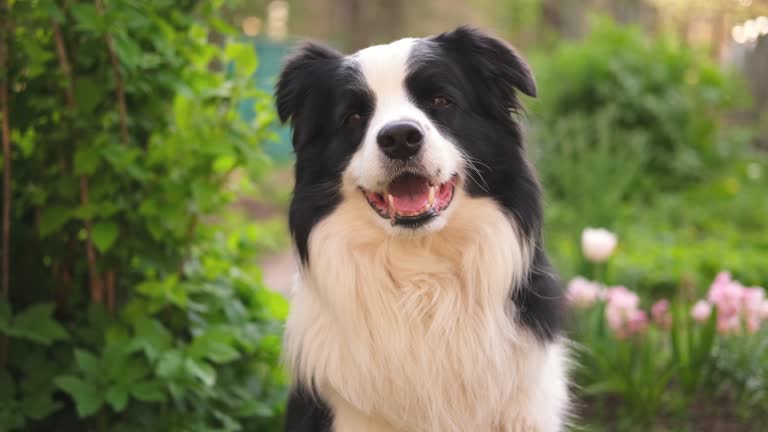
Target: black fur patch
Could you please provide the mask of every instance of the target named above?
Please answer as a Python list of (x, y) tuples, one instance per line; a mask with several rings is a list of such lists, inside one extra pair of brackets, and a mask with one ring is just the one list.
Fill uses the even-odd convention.
[(280, 118), (283, 122), (291, 120), (293, 128), (293, 145), (296, 156), (294, 193), (289, 212), (289, 226), (301, 259), (304, 263), (308, 262), (308, 238), (312, 228), (338, 205), (341, 199), (339, 190), (341, 175), (349, 160), (362, 141), (367, 125), (365, 121), (354, 127), (347, 127), (344, 120), (352, 113), (362, 114), (364, 119), (374, 110), (374, 97), (364, 85), (364, 80), (356, 64), (330, 48), (310, 42), (298, 49), (297, 53), (287, 61), (279, 79), (275, 95)]
[(285, 432), (331, 432), (333, 417), (330, 407), (321, 399), (303, 386), (299, 384), (292, 391), (286, 409), (286, 415)]

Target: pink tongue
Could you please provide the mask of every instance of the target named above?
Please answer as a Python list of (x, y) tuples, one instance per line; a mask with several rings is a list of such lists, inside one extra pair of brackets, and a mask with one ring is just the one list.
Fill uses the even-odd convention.
[(389, 186), (389, 192), (392, 196), (395, 209), (399, 214), (414, 213), (420, 213), (421, 211), (428, 202), (429, 196), (429, 182), (424, 178), (416, 175), (406, 174), (395, 179)]

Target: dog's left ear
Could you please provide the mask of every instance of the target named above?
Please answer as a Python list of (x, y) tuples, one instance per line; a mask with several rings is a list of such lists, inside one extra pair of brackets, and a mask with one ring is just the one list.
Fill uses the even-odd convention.
[(287, 59), (279, 76), (275, 92), (276, 105), (280, 121), (284, 123), (295, 118), (307, 103), (306, 99), (313, 89), (318, 86), (318, 77), (325, 76), (327, 71), (336, 67), (338, 61), (342, 58), (342, 54), (326, 45), (310, 41), (305, 43), (296, 49)]
[(535, 81), (529, 66), (513, 47), (501, 40), (470, 27), (463, 26), (452, 31), (436, 36), (434, 40), (440, 44), (462, 64), (476, 76), (474, 78), (491, 87), (507, 100), (511, 108), (516, 105), (515, 92), (519, 91), (534, 98), (537, 93)]

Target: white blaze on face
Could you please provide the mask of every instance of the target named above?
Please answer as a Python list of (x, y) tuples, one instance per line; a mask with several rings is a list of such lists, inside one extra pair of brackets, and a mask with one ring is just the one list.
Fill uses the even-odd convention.
[(367, 190), (383, 192), (392, 178), (392, 173), (386, 171), (387, 159), (377, 144), (377, 136), (382, 127), (392, 122), (407, 120), (418, 123), (424, 131), (424, 145), (418, 160), (423, 168), (423, 175), (430, 178), (434, 183), (444, 183), (457, 173), (461, 165), (461, 154), (456, 146), (440, 133), (426, 114), (411, 100), (405, 87), (409, 58), (419, 39), (403, 39), (389, 44), (370, 47), (360, 51), (348, 59), (356, 63), (362, 73), (366, 85), (373, 94), (375, 107), (365, 135), (359, 148), (353, 156), (345, 173), (344, 180), (348, 189), (362, 187)]

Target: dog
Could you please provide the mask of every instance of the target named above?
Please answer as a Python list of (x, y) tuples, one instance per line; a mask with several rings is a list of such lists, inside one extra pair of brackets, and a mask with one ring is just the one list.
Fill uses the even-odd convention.
[(274, 91), (279, 119), (292, 125), (295, 156), (295, 186), (289, 213), (289, 228), (301, 263), (284, 338), (284, 355), (295, 380), (286, 409), (287, 432), (440, 432), (512, 431), (561, 432), (568, 417), (567, 344), (562, 332), (565, 296), (542, 248), (542, 193), (533, 168), (527, 160), (518, 113), (522, 111), (519, 94), (535, 97), (537, 89), (530, 67), (514, 49), (500, 39), (468, 26), (430, 37), (404, 39), (385, 45), (373, 46), (347, 56), (319, 43), (307, 42), (286, 60)]

